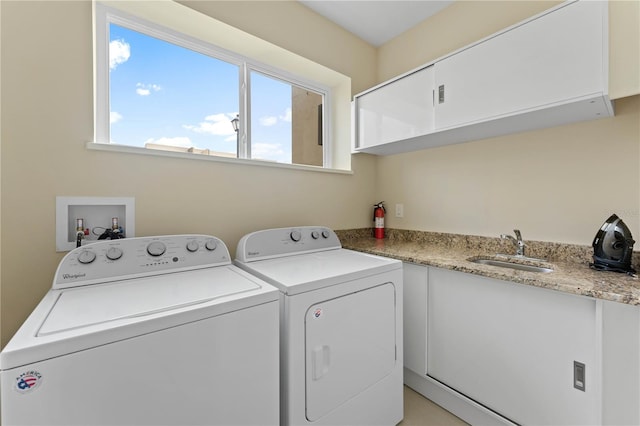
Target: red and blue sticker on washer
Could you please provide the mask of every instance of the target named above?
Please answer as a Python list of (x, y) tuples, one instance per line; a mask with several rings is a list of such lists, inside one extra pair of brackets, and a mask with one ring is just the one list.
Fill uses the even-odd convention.
[(42, 376), (40, 372), (33, 370), (23, 372), (20, 376), (16, 377), (15, 389), (20, 393), (26, 393), (31, 391), (35, 389), (39, 386), (42, 381)]

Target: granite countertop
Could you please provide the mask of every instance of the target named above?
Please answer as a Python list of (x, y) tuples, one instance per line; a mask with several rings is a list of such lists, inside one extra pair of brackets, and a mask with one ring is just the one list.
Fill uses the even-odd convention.
[[(505, 260), (500, 254), (515, 255), (515, 246), (509, 241), (496, 238), (404, 230), (386, 230), (386, 238), (381, 240), (373, 238), (371, 229), (357, 229), (336, 231), (344, 248), (393, 258), (408, 262), (459, 271), (584, 296), (633, 305), (640, 305), (640, 280), (637, 275), (596, 270), (589, 268), (589, 263), (592, 259), (593, 248), (589, 246), (530, 241), (525, 241), (527, 258), (521, 259), (511, 256), (509, 260), (520, 263), (553, 268), (551, 273), (530, 272), (474, 263), (468, 259), (481, 257)], [(640, 272), (640, 252), (634, 252), (631, 265)]]

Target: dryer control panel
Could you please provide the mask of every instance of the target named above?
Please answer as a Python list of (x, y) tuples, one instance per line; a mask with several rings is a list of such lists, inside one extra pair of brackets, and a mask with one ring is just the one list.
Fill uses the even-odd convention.
[(320, 226), (303, 226), (299, 227), (270, 229), (258, 231), (246, 235), (239, 241), (236, 253), (236, 260), (240, 262), (248, 262), (317, 251), (341, 249), (341, 244), (335, 232), (329, 228)]
[(54, 278), (53, 289), (73, 287), (167, 273), (231, 264), (229, 252), (223, 241), (215, 237), (206, 235), (173, 235), (171, 236), (143, 237), (101, 241), (72, 250), (63, 259), (59, 265)]

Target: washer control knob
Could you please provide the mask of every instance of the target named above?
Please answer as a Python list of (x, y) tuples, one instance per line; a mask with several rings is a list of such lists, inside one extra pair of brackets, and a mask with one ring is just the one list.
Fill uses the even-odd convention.
[(96, 254), (92, 251), (88, 250), (82, 250), (78, 255), (78, 261), (82, 264), (89, 264), (93, 262), (96, 258)]
[(160, 241), (153, 241), (147, 245), (147, 253), (152, 256), (160, 256), (165, 253), (166, 249), (166, 248), (165, 244)]
[(323, 230), (322, 233), (322, 237), (326, 239), (329, 238), (330, 234), (331, 233), (327, 230)]
[(299, 242), (301, 239), (301, 233), (298, 231), (295, 230), (291, 232), (290, 235), (291, 240), (295, 242)]
[(320, 234), (316, 231), (312, 231), (311, 236), (314, 240), (319, 238)]
[(106, 256), (109, 260), (113, 260), (114, 261), (119, 259), (122, 257), (123, 253), (122, 249), (118, 247), (111, 247), (106, 251)]
[(217, 243), (215, 239), (208, 239), (205, 244), (205, 248), (210, 251), (212, 251), (216, 250), (217, 246)]
[(189, 240), (191, 241), (187, 242), (186, 249), (190, 252), (196, 252), (199, 248), (200, 247), (198, 242), (194, 240)]

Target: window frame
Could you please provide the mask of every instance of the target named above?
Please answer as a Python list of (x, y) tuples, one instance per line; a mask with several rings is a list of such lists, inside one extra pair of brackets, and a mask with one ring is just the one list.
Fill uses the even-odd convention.
[[(102, 145), (118, 146), (128, 151), (154, 151), (150, 149), (112, 143), (110, 139), (110, 91), (109, 60), (110, 24), (118, 25), (164, 41), (237, 66), (239, 70), (239, 112), (240, 119), (238, 132), (239, 142), (236, 159), (212, 155), (211, 158), (219, 158), (225, 161), (256, 162), (264, 163), (265, 160), (251, 158), (251, 91), (250, 76), (251, 72), (257, 72), (285, 83), (312, 91), (323, 97), (322, 107), (323, 165), (317, 166), (294, 163), (292, 158), (291, 163), (272, 162), (277, 165), (329, 169), (333, 167), (332, 115), (333, 94), (332, 88), (282, 69), (266, 64), (208, 42), (107, 5), (100, 2), (94, 2), (95, 42), (95, 79), (94, 83), (95, 105), (95, 134), (92, 148)], [(187, 154), (187, 156), (203, 157), (199, 154)], [(177, 156), (169, 151), (168, 156)], [(292, 136), (291, 144), (293, 149), (294, 140)]]

